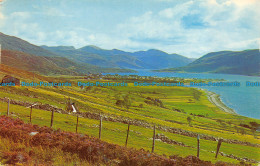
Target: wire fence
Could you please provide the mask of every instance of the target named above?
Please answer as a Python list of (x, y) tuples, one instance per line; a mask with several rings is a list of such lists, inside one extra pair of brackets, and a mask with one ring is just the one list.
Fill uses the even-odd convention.
[[(98, 138), (101, 139), (103, 135), (102, 135), (104, 127), (103, 124), (103, 117), (101, 113), (99, 116), (99, 121), (98, 126), (95, 126), (95, 128), (98, 127)], [(151, 151), (151, 152), (155, 152), (156, 150), (156, 146), (155, 142), (156, 138), (156, 125), (154, 125), (153, 128), (151, 135), (152, 136)], [(135, 126), (128, 123), (126, 127), (125, 140), (125, 141), (124, 145), (126, 148), (129, 142), (131, 126)], [(82, 125), (80, 125), (80, 118), (78, 114), (76, 114), (75, 127), (75, 131), (77, 134), (79, 130)], [(29, 123), (32, 123), (33, 117), (33, 107), (36, 105), (31, 105), (30, 107), (26, 107), (29, 109), (28, 118), (29, 116)], [(55, 118), (54, 109), (52, 109), (50, 116), (50, 127), (52, 128), (55, 122)], [(199, 159), (200, 155), (200, 138), (198, 134), (197, 141), (197, 145), (194, 146), (197, 146), (197, 156)], [(221, 139), (219, 139), (217, 145), (215, 158), (217, 158), (221, 145), (221, 144), (223, 140)], [(7, 102), (7, 108), (6, 115), (9, 116), (10, 116), (10, 99), (8, 99)], [(142, 142), (140, 141), (144, 141), (143, 139), (136, 137), (135, 136), (135, 141)], [(84, 119), (90, 119), (85, 117), (84, 117)], [(74, 108), (76, 108), (75, 106), (74, 104)], [(77, 111), (79, 110), (77, 109), (76, 109)], [(121, 122), (116, 122), (119, 123)]]

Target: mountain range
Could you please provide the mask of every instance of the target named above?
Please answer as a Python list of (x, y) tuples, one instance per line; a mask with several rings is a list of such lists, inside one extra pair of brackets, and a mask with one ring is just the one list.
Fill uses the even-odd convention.
[(77, 49), (72, 46), (59, 46), (55, 47), (41, 46), (37, 46), (17, 37), (6, 35), (0, 32), (0, 43), (3, 51), (2, 62), (7, 65), (20, 68), (26, 70), (49, 75), (50, 74), (82, 74), (90, 72), (136, 72), (130, 69), (160, 69), (172, 67), (178, 67), (183, 66), (193, 61), (194, 60), (177, 54), (169, 54), (159, 50), (152, 49), (147, 51), (131, 52), (127, 52), (117, 49), (107, 50), (94, 46), (87, 46)]
[(209, 53), (205, 55), (191, 63), (186, 66), (177, 68), (173, 68), (161, 70), (159, 71), (163, 72), (184, 72), (205, 73), (217, 73), (232, 74), (247, 75), (251, 75), (260, 76), (260, 54), (259, 49), (250, 49), (252, 50), (236, 51), (225, 51), (215, 52)]
[(260, 75), (260, 54), (258, 49), (239, 51), (222, 51), (209, 53), (196, 60), (176, 54), (169, 54), (160, 50), (152, 49), (145, 51), (129, 52), (116, 49), (108, 50), (91, 45), (76, 49), (74, 46), (56, 46), (52, 47), (48, 46), (37, 46), (14, 36), (10, 36), (0, 33), (0, 43), (2, 47), (2, 63), (9, 66), (46, 75), (71, 74), (76, 75), (89, 73), (110, 72), (136, 72), (133, 70), (142, 69), (149, 69), (162, 72), (180, 72), (213, 73), (242, 74), (240, 75)]
[(83, 62), (88, 63), (94, 65), (110, 68), (114, 68), (115, 67), (119, 68), (136, 69), (162, 69), (172, 67), (179, 67), (184, 66), (192, 62), (194, 60), (177, 54), (169, 54), (160, 50), (152, 49), (145, 51), (132, 52), (128, 52), (116, 49), (108, 50), (102, 49), (98, 47), (89, 45), (78, 49), (71, 46), (60, 46), (56, 47), (40, 46), (43, 48), (62, 57), (65, 57), (74, 61), (79, 62)]

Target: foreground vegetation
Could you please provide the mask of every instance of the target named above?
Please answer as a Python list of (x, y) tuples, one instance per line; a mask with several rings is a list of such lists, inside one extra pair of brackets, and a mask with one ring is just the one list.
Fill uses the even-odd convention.
[[(130, 134), (128, 143), (128, 147), (147, 150), (151, 151), (153, 132), (153, 125), (156, 125), (156, 130), (157, 138), (155, 142), (155, 154), (170, 156), (177, 155), (182, 157), (186, 157), (190, 155), (196, 156), (197, 138), (198, 133), (201, 138), (201, 146), (200, 159), (214, 163), (221, 161), (233, 163), (248, 162), (255, 164), (260, 160), (259, 141), (259, 134), (254, 126), (259, 124), (260, 120), (245, 117), (224, 112), (210, 102), (207, 97), (205, 92), (197, 89), (182, 87), (166, 87), (148, 86), (138, 87), (131, 84), (125, 87), (88, 87), (82, 88), (77, 86), (77, 81), (86, 82), (105, 82), (112, 81), (107, 79), (99, 80), (87, 80), (82, 77), (65, 77), (53, 78), (39, 77), (36, 75), (34, 81), (38, 81), (51, 80), (57, 82), (64, 82), (68, 81), (72, 83), (72, 87), (1, 87), (0, 90), (0, 109), (1, 114), (6, 114), (6, 108), (7, 106), (5, 97), (11, 98), (13, 102), (10, 107), (11, 116), (20, 118), (26, 122), (29, 121), (30, 108), (26, 108), (31, 104), (36, 103), (33, 109), (33, 114), (32, 123), (41, 126), (49, 126), (51, 113), (49, 108), (57, 108), (54, 114), (54, 123), (53, 127), (55, 130), (59, 128), (68, 131), (75, 132), (76, 118), (76, 114), (67, 114), (65, 109), (69, 98), (78, 108), (80, 112), (79, 125), (78, 132), (84, 134), (91, 136), (98, 137), (99, 128), (99, 114), (101, 113), (104, 120), (101, 140), (112, 143), (124, 146), (126, 136), (127, 124), (130, 123)], [(215, 160), (216, 145), (219, 138), (225, 139), (220, 148), (220, 155)], [(33, 77), (20, 77), (24, 81), (31, 82)], [(113, 82), (121, 82), (114, 77)], [(48, 105), (52, 106), (47, 108), (39, 106)]]
[[(195, 166), (208, 166), (213, 165), (208, 161), (203, 161), (195, 157), (191, 156), (184, 158), (176, 156), (170, 156), (170, 158), (166, 158), (165, 156), (161, 156), (141, 150), (129, 149), (116, 145), (104, 142), (96, 138), (85, 135), (77, 134), (69, 132), (64, 132), (60, 130), (54, 130), (47, 127), (40, 127), (36, 125), (26, 124), (22, 121), (18, 119), (15, 120), (1, 115), (0, 120), (1, 127), (0, 134), (0, 144), (2, 144), (0, 150), (4, 151), (1, 155), (5, 164), (16, 164), (20, 163), (28, 165), (39, 164), (49, 165), (56, 164), (62, 165), (66, 164), (83, 165), (117, 165), (121, 166), (132, 165), (189, 165), (191, 164)], [(219, 162), (215, 165), (221, 165), (223, 166), (231, 164)], [(63, 159), (58, 161), (54, 159)]]

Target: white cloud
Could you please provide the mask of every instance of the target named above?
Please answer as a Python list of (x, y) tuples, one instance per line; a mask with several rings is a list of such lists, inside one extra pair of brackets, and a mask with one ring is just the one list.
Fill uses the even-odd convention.
[(164, 39), (169, 37), (169, 36), (168, 32), (172, 29), (170, 24), (159, 19), (158, 15), (154, 14), (151, 12), (147, 12), (142, 15), (143, 16), (138, 17), (134, 17), (129, 20), (126, 22), (117, 26), (117, 31), (124, 35), (120, 36), (125, 37), (126, 37), (134, 39), (142, 39), (140, 40), (147, 39)]
[(2, 8), (3, 2), (0, 0), (0, 27), (2, 27), (4, 25), (5, 17), (2, 11)]
[(188, 2), (181, 4), (177, 5), (174, 7), (165, 9), (159, 12), (159, 15), (163, 17), (170, 18), (176, 18), (174, 19), (180, 18), (182, 17), (188, 13), (189, 13), (189, 9), (194, 2), (192, 1), (188, 1)]
[[(170, 52), (175, 52), (192, 57), (198, 57), (208, 52), (224, 50), (239, 50), (258, 47), (256, 38), (259, 37), (259, 10), (254, 6), (258, 4), (255, 0), (246, 1), (228, 0), (222, 1), (211, 0), (207, 1), (190, 1), (175, 6), (171, 8), (167, 8), (156, 13), (154, 12), (147, 12), (137, 17), (133, 17), (123, 23), (118, 25), (117, 31), (121, 32), (121, 36), (136, 42), (140, 41), (138, 47), (148, 48), (147, 47), (154, 48), (152, 47), (163, 49)], [(184, 18), (190, 17), (186, 26)], [(199, 28), (196, 28), (196, 23), (201, 24)], [(193, 23), (195, 27), (195, 29), (192, 24), (192, 21), (198, 21)]]
[(255, 5), (255, 4), (260, 2), (257, 0), (231, 0), (227, 2), (232, 3), (233, 3), (240, 7), (244, 7), (250, 5)]
[(30, 18), (30, 14), (31, 15), (29, 12), (13, 12), (10, 16), (11, 20), (13, 18), (21, 19), (24, 20)]
[[(259, 40), (260, 32), (259, 28), (260, 24), (259, 20), (260, 16), (260, 12), (259, 7), (260, 1), (256, 0), (186, 0), (186, 2), (173, 0), (152, 0), (158, 2), (159, 5), (161, 1), (167, 2), (168, 7), (162, 8), (158, 7), (142, 9), (142, 13), (131, 13), (123, 19), (119, 16), (120, 12), (108, 11), (116, 17), (113, 19), (119, 21), (106, 27), (98, 22), (111, 22), (103, 19), (107, 19), (107, 17), (92, 17), (82, 14), (82, 10), (76, 11), (75, 20), (68, 18), (75, 13), (72, 13), (73, 8), (66, 6), (66, 3), (61, 5), (58, 3), (50, 8), (51, 1), (42, 6), (37, 3), (34, 3), (33, 9), (15, 11), (8, 13), (2, 13), (0, 5), (0, 27), (8, 34), (15, 35), (38, 45), (72, 45), (78, 48), (87, 45), (96, 45), (107, 49), (116, 48), (131, 51), (141, 50), (153, 48), (160, 49), (172, 53), (178, 53), (187, 56), (194, 57), (198, 57), (208, 52), (224, 50), (239, 50), (251, 48), (256, 48), (260, 45)], [(92, 21), (93, 18), (98, 20)]]

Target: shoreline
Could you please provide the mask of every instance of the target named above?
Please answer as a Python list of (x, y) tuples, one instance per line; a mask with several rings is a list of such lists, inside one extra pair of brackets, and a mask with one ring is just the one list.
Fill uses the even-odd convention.
[(221, 101), (220, 96), (221, 95), (219, 95), (214, 92), (209, 91), (205, 89), (199, 89), (202, 90), (207, 94), (208, 99), (211, 103), (215, 105), (223, 111), (231, 114), (234, 114), (239, 115), (231, 108), (230, 108)]

